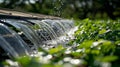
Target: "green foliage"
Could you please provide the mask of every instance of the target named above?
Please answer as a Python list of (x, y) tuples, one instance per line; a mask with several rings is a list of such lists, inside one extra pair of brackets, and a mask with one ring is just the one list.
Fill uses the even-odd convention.
[(119, 36), (120, 29), (119, 25), (120, 27), (119, 21), (107, 20), (109, 21), (105, 20), (92, 20), (94, 21), (87, 19), (84, 20), (80, 21), (80, 23), (78, 31), (77, 30), (75, 34), (76, 38), (76, 41), (77, 43), (82, 42), (85, 40), (92, 40), (90, 39), (95, 40), (102, 39), (116, 41), (116, 38), (118, 41), (120, 34)]

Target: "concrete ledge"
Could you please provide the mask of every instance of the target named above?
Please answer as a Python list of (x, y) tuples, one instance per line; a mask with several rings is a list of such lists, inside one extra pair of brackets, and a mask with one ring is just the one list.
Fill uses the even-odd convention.
[(26, 19), (24, 18), (29, 19), (61, 19), (61, 18), (47, 15), (39, 14), (26, 12), (23, 12), (11, 10), (5, 10), (7, 9), (4, 10), (0, 9), (0, 18), (2, 19), (6, 18), (9, 19), (13, 19), (11, 18), (16, 19), (23, 19), (21, 18)]

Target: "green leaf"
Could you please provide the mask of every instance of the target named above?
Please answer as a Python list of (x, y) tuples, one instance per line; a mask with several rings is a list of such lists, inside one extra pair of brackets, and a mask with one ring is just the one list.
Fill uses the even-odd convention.
[(27, 56), (19, 58), (17, 60), (22, 66), (27, 67), (29, 65), (31, 58)]
[(91, 53), (97, 55), (100, 53), (100, 50), (92, 50)]
[(79, 52), (72, 52), (71, 55), (75, 57), (81, 57), (83, 55)]
[(93, 43), (93, 41), (89, 40), (90, 41), (85, 41), (81, 44), (77, 47), (79, 48), (90, 48)]
[(64, 49), (62, 45), (59, 45), (58, 47), (50, 49), (49, 52), (51, 54), (53, 54), (58, 52)]
[(116, 56), (107, 56), (98, 58), (96, 59), (102, 62), (111, 62), (117, 60), (119, 58)]
[(99, 31), (99, 34), (103, 34), (107, 31), (105, 29), (101, 29), (103, 30)]

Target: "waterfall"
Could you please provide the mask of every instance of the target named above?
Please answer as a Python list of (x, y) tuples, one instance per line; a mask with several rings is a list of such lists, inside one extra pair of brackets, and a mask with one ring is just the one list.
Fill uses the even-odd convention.
[[(39, 48), (43, 48), (43, 49), (47, 48), (51, 48), (51, 46), (54, 47), (60, 44), (66, 45), (65, 44), (67, 43), (66, 40), (70, 40), (69, 35), (68, 37), (68, 33), (72, 28), (76, 27), (74, 25), (74, 22), (71, 20), (55, 19), (54, 20), (50, 19), (36, 20), (38, 19), (34, 20), (32, 19), (28, 20), (14, 19), (0, 19), (1, 20), (0, 25), (0, 47), (10, 54), (10, 56), (14, 57), (18, 57), (22, 56), (29, 55), (36, 53), (37, 53)], [(72, 32), (74, 32), (73, 30)]]

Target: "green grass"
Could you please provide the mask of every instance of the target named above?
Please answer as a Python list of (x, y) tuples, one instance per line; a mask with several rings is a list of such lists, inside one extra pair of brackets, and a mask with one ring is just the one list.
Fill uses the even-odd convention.
[[(120, 67), (120, 45), (120, 20), (94, 20), (86, 19), (82, 20), (76, 21), (76, 25), (80, 27), (79, 28), (75, 33), (74, 36), (77, 38), (71, 41), (66, 45), (68, 45), (73, 46), (71, 45), (76, 44), (76, 47), (70, 48), (66, 48), (60, 45), (58, 47), (50, 49), (46, 52), (45, 50), (45, 52), (41, 50), (40, 49), (40, 53), (35, 57), (24, 57), (18, 58), (14, 61), (13, 62), (17, 61), (18, 62), (20, 66), (25, 67), (68, 67), (66, 66), (71, 67)], [(7, 63), (6, 65), (10, 66), (9, 62), (4, 62)]]

